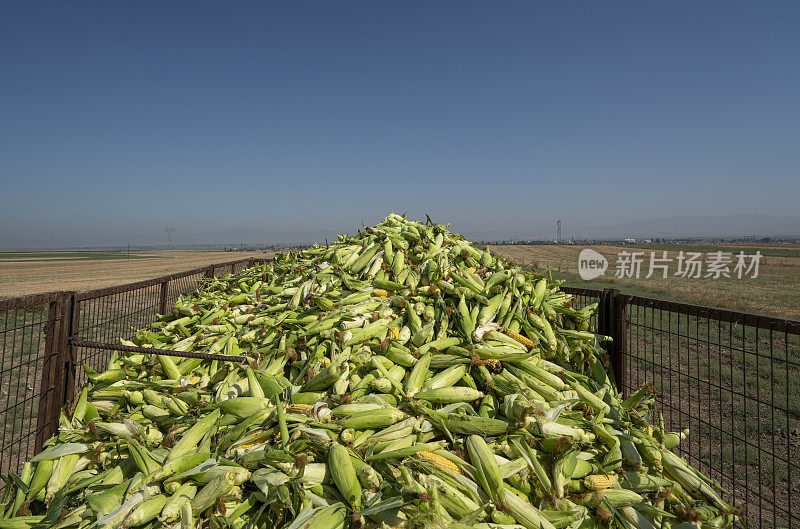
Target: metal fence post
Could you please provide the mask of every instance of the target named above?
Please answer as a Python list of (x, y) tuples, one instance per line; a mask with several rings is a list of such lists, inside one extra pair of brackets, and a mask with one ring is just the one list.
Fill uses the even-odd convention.
[(70, 354), (68, 342), (68, 336), (72, 318), (72, 310), (73, 292), (60, 292), (55, 300), (50, 302), (48, 307), (44, 351), (37, 418), (35, 445), (36, 452), (41, 451), (44, 442), (57, 431), (61, 407), (67, 402), (68, 386), (70, 379)]
[(159, 314), (163, 315), (166, 313), (167, 297), (169, 280), (165, 279), (161, 284), (160, 293), (159, 310)]
[(624, 298), (617, 289), (610, 289), (608, 295), (609, 299), (608, 314), (609, 335), (613, 338), (611, 345), (611, 362), (617, 387), (620, 394), (624, 396), (627, 389), (627, 360), (626, 356), (627, 322), (627, 304)]
[(73, 335), (77, 334), (78, 306), (76, 299), (76, 292), (65, 292), (64, 303), (64, 317), (62, 322), (63, 328), (61, 334), (61, 348), (63, 362), (59, 365), (63, 365), (63, 380), (62, 384), (63, 392), (61, 400), (63, 405), (73, 400), (76, 377), (77, 362), (75, 356), (75, 349), (70, 340)]
[(598, 304), (598, 333), (612, 338), (606, 347), (617, 388), (621, 393), (625, 391), (627, 380), (626, 338), (627, 326), (626, 302), (617, 289), (603, 289)]
[(59, 389), (54, 380), (58, 371), (56, 358), (57, 354), (55, 348), (59, 310), (59, 300), (49, 302), (47, 322), (45, 326), (45, 342), (40, 385), (40, 392), (37, 417), (35, 445), (35, 453), (41, 452), (44, 441), (49, 438), (53, 430), (52, 419), (53, 414), (52, 410), (57, 407), (56, 401), (58, 397)]
[(611, 330), (610, 325), (611, 317), (611, 313), (609, 301), (611, 297), (611, 289), (604, 289), (601, 293), (598, 301), (597, 318), (597, 333), (606, 336), (611, 336)]

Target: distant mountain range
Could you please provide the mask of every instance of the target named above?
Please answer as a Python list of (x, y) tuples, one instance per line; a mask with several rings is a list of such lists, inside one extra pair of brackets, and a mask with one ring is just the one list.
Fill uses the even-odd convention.
[[(708, 216), (699, 217), (685, 216), (641, 220), (612, 225), (580, 226), (580, 239), (666, 238), (726, 238), (755, 236), (760, 237), (800, 238), (800, 217), (783, 217), (758, 214), (752, 215)], [(338, 233), (352, 233), (358, 228), (354, 226), (350, 228), (310, 230), (278, 230), (251, 228), (243, 229), (228, 229), (210, 232), (173, 233), (173, 241), (176, 246), (259, 246), (322, 242), (335, 239)], [(163, 231), (152, 234), (129, 234), (104, 239), (90, 238), (58, 239), (54, 238), (26, 239), (11, 237), (0, 234), (0, 249), (85, 248), (124, 247), (129, 244), (133, 247), (166, 247)], [(495, 241), (512, 237), (517, 240), (536, 239), (554, 239), (554, 231), (539, 228), (534, 231), (517, 228), (504, 235), (502, 229), (496, 230)], [(563, 238), (578, 237), (575, 228), (565, 218)], [(471, 239), (480, 241), (486, 238), (478, 236)], [(465, 236), (471, 237), (469, 231), (464, 231)], [(453, 229), (459, 231), (458, 226), (454, 224)]]

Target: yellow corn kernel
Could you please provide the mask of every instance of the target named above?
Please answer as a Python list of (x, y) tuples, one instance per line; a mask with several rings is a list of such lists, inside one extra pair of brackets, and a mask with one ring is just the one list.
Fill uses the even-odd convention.
[(503, 329), (503, 333), (510, 337), (521, 344), (527, 347), (532, 348), (536, 344), (528, 338), (508, 329)]
[(396, 327), (390, 327), (388, 335), (390, 339), (399, 339), (400, 335), (400, 329)]
[(592, 474), (594, 475), (589, 475), (584, 478), (584, 485), (589, 489), (595, 491), (604, 490), (612, 487), (616, 482), (616, 477), (612, 475), (608, 475)]
[(488, 359), (484, 361), (485, 366), (492, 372), (497, 373), (501, 372), (503, 368), (500, 360), (494, 359)]
[(458, 474), (463, 474), (463, 471), (452, 461), (444, 457), (429, 451), (421, 451), (416, 454), (422, 458), (428, 460), (433, 465), (442, 470), (448, 470)]
[(331, 361), (329, 358), (325, 357), (323, 357), (320, 361), (320, 367), (323, 368), (324, 368), (330, 365)]
[(262, 435), (255, 438), (243, 444), (235, 447), (238, 449), (247, 449), (252, 447), (266, 443), (269, 439), (269, 435)]
[(385, 298), (389, 297), (389, 292), (383, 289), (375, 289), (372, 291), (374, 295), (380, 297)]
[(473, 267), (471, 267), (466, 270), (466, 271), (471, 274), (475, 274), (476, 273), (476, 269)]
[(301, 414), (306, 415), (310, 415), (313, 411), (313, 405), (307, 404), (292, 404), (287, 407), (287, 412)]

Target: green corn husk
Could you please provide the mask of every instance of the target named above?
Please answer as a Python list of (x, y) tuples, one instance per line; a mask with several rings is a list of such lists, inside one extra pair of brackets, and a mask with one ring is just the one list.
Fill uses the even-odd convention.
[(348, 450), (337, 443), (333, 443), (330, 449), (327, 462), (334, 482), (342, 495), (348, 503), (354, 508), (358, 508), (361, 504), (362, 489), (351, 460)]
[(166, 522), (173, 522), (178, 520), (180, 516), (181, 510), (185, 504), (189, 504), (196, 494), (198, 489), (196, 485), (190, 482), (186, 482), (181, 485), (169, 498), (163, 507), (161, 513), (162, 519)]
[(212, 527), (275, 529), (342, 529), (351, 525), (366, 529), (468, 527), (492, 529), (605, 527), (609, 512), (617, 526), (676, 526), (688, 513), (710, 527), (730, 528), (742, 520), (727, 493), (672, 452), (687, 432), (669, 432), (646, 424), (654, 404), (648, 387), (623, 402), (605, 368), (608, 360), (589, 324), (595, 305), (578, 309), (548, 273), (529, 272), (498, 258), (433, 222), (417, 223), (391, 213), (383, 222), (325, 245), (278, 254), (273, 262), (207, 280), (200, 290), (185, 295), (128, 345), (246, 357), (241, 363), (115, 352), (103, 372), (85, 369), (90, 382), (81, 389), (73, 414), (65, 410), (56, 435), (45, 443), (45, 450), (9, 480), (0, 527), (42, 527), (90, 529), (167, 526), (196, 529), (198, 521)]

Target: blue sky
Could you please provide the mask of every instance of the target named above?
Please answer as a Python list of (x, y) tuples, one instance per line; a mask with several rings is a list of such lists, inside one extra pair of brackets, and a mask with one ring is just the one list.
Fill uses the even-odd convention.
[(19, 2), (0, 6), (0, 239), (122, 244), (127, 240), (162, 242), (164, 225), (175, 226), (176, 235), (246, 229), (273, 230), (279, 238), (355, 230), (363, 222), (372, 224), (392, 209), (422, 219), (426, 213), (477, 239), (552, 232), (556, 217), (574, 229), (658, 217), (755, 214), (798, 216), (800, 191), (800, 34), (797, 2), (235, 2)]

